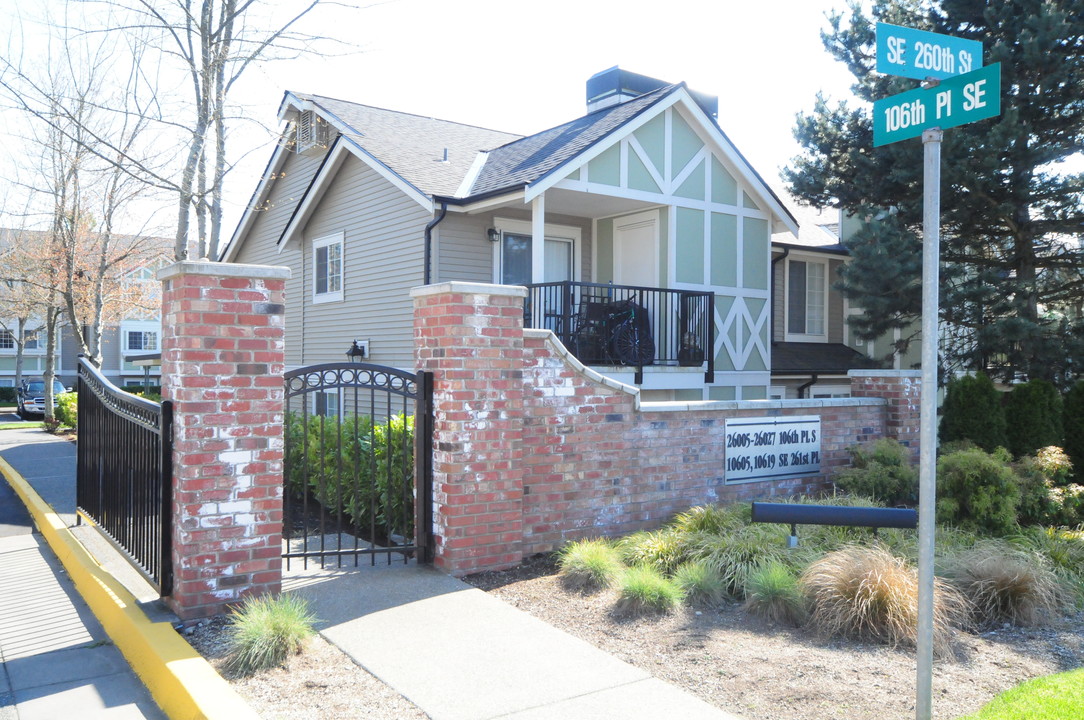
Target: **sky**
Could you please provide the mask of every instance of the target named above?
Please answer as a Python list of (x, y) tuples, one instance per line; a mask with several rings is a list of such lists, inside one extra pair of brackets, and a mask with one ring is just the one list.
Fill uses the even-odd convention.
[[(844, 7), (843, 0), (760, 0), (751, 3), (728, 0), (623, 0), (550, 0), (540, 3), (486, 0), (389, 0), (352, 8), (337, 4), (319, 8), (306, 18), (301, 29), (340, 40), (329, 56), (260, 62), (250, 68), (233, 96), (249, 116), (268, 127), (277, 128), (276, 111), (286, 89), (317, 94), (520, 134), (531, 134), (585, 114), (585, 83), (592, 74), (614, 66), (670, 82), (685, 81), (694, 90), (720, 96), (718, 125), (769, 184), (780, 187), (779, 170), (800, 150), (792, 135), (796, 113), (811, 110), (818, 90), (837, 100), (849, 97), (850, 74), (824, 50), (820, 38), (828, 10)], [(271, 139), (249, 126), (234, 130), (234, 149), (251, 151), (228, 179), (224, 236), (231, 235), (272, 151)], [(0, 26), (10, 18), (18, 0), (0, 0)], [(299, 0), (275, 0), (280, 6), (303, 5)], [(0, 169), (0, 184), (8, 179)]]

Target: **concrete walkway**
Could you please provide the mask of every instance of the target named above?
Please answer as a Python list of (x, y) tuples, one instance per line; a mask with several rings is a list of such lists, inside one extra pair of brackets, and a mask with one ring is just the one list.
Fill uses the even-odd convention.
[[(677, 717), (687, 720), (737, 720), (732, 716), (483, 592), (435, 570), (410, 563), (345, 571), (296, 570), (285, 575), (284, 589), (310, 598), (322, 635), (435, 720), (644, 720)], [(81, 602), (47, 548), (27, 531), (9, 540), (0, 539), (0, 594), (0, 626), (0, 650), (4, 655), (4, 677), (11, 687), (1, 684), (0, 720), (67, 717), (77, 710), (80, 717), (161, 717), (146, 691)], [(74, 518), (74, 445), (36, 431), (0, 431), (0, 453), (64, 518)], [(123, 561), (109, 561), (110, 546), (103, 543), (92, 552), (137, 598), (145, 614), (160, 612), (160, 602)], [(84, 528), (76, 532), (83, 544), (94, 544), (95, 530)], [(38, 576), (23, 568), (36, 563)], [(185, 686), (196, 697), (201, 687)], [(5, 508), (20, 501), (0, 501)], [(239, 718), (237, 711), (222, 717)]]
[[(4, 667), (0, 673), (0, 720), (53, 720), (66, 717), (95, 718), (166, 718), (76, 591), (51, 550), (33, 530), (30, 516), (8, 484), (0, 479), (0, 658)], [(0, 431), (0, 452), (27, 477), (38, 474), (43, 491), (56, 495), (64, 484), (73, 484), (74, 446), (37, 431)]]

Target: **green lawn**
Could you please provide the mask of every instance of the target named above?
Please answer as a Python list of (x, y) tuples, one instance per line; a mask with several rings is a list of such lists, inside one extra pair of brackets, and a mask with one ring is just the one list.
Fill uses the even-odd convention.
[(1084, 720), (1084, 668), (1068, 672), (1034, 679), (1002, 693), (997, 696), (977, 713), (957, 720)]
[(31, 429), (43, 427), (43, 422), (39, 421), (34, 422), (20, 421), (18, 422), (0, 423), (0, 430), (13, 429)]

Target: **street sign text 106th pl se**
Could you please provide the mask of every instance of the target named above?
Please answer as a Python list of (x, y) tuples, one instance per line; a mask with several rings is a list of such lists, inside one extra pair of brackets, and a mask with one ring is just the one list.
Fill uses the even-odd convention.
[(923, 80), (930, 79), (943, 79), (970, 72), (982, 66), (982, 45), (980, 41), (963, 39), (926, 31), (877, 22), (876, 31), (876, 71), (886, 74)]
[(1000, 62), (944, 81), (937, 86), (929, 88), (920, 88), (874, 102), (874, 146), (877, 147), (905, 139), (921, 136), (924, 130), (936, 127), (949, 128), (1000, 115)]

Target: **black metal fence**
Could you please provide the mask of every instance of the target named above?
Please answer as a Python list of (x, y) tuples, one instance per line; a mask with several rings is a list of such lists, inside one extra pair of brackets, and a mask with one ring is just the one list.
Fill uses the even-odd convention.
[(705, 291), (690, 291), (620, 285), (563, 281), (528, 285), (529, 294), (525, 302), (525, 327), (551, 329), (566, 347), (582, 362), (589, 365), (624, 365), (637, 367), (637, 383), (642, 382), (642, 367), (653, 365), (670, 365), (705, 368), (705, 382), (714, 382), (714, 293)]
[(171, 553), (172, 513), (172, 404), (167, 401), (160, 404), (127, 393), (112, 384), (84, 358), (80, 357), (78, 390), (77, 511), (80, 518), (89, 520), (104, 533), (165, 597), (172, 592), (173, 570)]
[(415, 374), (389, 367), (360, 363), (332, 363), (305, 367), (285, 374), (286, 411), (285, 416), (284, 556), (288, 570), (291, 559), (300, 558), (307, 569), (309, 560), (334, 561), (339, 568), (346, 559), (356, 566), (364, 555), (375, 565), (377, 555), (384, 555), (389, 565), (395, 555), (405, 562), (414, 555), (422, 562), (432, 562), (432, 373), (422, 372)]

